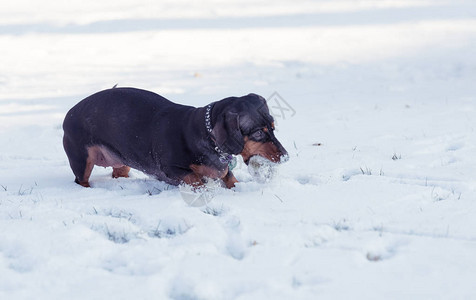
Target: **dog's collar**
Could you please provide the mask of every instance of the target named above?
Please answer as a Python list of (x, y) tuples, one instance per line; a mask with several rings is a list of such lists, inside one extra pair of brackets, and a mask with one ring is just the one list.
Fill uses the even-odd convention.
[(210, 134), (212, 134), (211, 119), (211, 112), (214, 103), (213, 103), (206, 105), (205, 119), (205, 123), (207, 131)]
[(233, 157), (233, 155), (227, 153), (221, 150), (218, 146), (213, 136), (211, 122), (211, 112), (214, 105), (214, 103), (212, 103), (206, 106), (205, 117), (205, 123), (206, 129), (211, 140), (212, 140), (214, 147), (214, 149), (219, 155), (220, 162), (224, 163), (233, 164), (233, 161), (237, 159)]

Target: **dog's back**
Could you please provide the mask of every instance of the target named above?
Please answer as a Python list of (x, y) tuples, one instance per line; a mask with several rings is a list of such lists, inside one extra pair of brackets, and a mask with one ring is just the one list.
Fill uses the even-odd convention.
[(163, 132), (174, 132), (180, 136), (180, 128), (177, 124), (187, 117), (187, 113), (195, 108), (174, 103), (155, 93), (143, 90), (131, 88), (114, 88), (96, 93), (79, 102), (68, 112), (63, 123), (64, 135), (64, 147), (70, 161), (71, 166), (79, 182), (84, 181), (84, 174), (88, 175), (93, 165), (120, 167), (122, 165), (132, 167), (153, 175), (171, 183), (177, 183), (165, 176), (153, 156), (166, 156), (171, 154), (156, 153), (162, 149), (159, 143), (174, 143), (179, 137), (170, 134), (165, 141)]

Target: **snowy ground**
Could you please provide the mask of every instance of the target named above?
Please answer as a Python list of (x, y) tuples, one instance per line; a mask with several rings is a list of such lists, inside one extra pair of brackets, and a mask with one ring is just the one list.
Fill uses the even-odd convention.
[[(176, 1), (28, 1), (0, 2), (0, 299), (342, 299), (476, 299), (476, 179), (476, 4), (472, 1), (407, 1), (403, 0), (335, 1)], [(136, 171), (131, 179), (111, 179), (111, 170), (95, 167), (91, 181), (93, 188), (87, 190), (73, 183), (73, 176), (62, 148), (62, 120), (67, 110), (84, 97), (116, 84), (150, 89), (177, 102), (199, 106), (230, 96), (255, 92), (269, 98), (275, 91), (283, 98), (271, 97), (270, 106), (283, 105), (288, 111), (275, 110), (279, 138), (292, 156), (280, 169), (273, 183), (254, 183), (242, 163), (235, 172), (240, 182), (234, 191), (221, 190), (207, 207), (189, 207), (177, 188), (169, 187)]]

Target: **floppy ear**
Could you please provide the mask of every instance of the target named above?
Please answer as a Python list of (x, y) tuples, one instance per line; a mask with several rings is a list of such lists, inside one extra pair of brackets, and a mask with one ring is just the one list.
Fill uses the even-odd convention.
[(223, 151), (229, 154), (237, 154), (241, 153), (244, 147), (244, 138), (241, 132), (239, 125), (239, 114), (231, 112), (226, 112), (220, 117), (218, 119), (212, 131), (212, 133), (216, 140), (217, 146)]
[(249, 94), (248, 95), (248, 96), (255, 97), (262, 101), (264, 104), (267, 104), (267, 102), (265, 98), (257, 94), (251, 93)]

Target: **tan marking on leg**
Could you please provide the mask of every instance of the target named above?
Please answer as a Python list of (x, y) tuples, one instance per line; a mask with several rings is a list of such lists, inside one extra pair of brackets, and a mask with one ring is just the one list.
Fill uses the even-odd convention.
[(208, 166), (202, 165), (197, 165), (193, 164), (189, 166), (195, 174), (199, 175), (202, 177), (206, 177), (214, 179), (220, 179), (224, 177), (227, 173), (228, 171), (228, 167), (224, 170), (219, 170)]
[(235, 177), (231, 171), (229, 171), (226, 176), (222, 178), (223, 181), (228, 189), (235, 187), (235, 183), (239, 182), (238, 181)]
[(220, 179), (223, 181), (227, 188), (232, 188), (238, 180), (234, 176), (227, 168), (223, 170), (219, 170), (208, 166), (202, 165), (197, 165), (193, 164), (189, 166), (192, 170), (194, 172), (187, 175), (183, 178), (184, 183), (197, 187), (203, 185), (202, 179), (205, 177), (213, 179)]
[(83, 177), (78, 183), (83, 186), (86, 187), (90, 187), (89, 183), (89, 179), (91, 174), (94, 167), (94, 161), (90, 158), (92, 157), (88, 157)]
[(101, 166), (103, 167), (107, 167), (111, 166), (115, 168), (120, 168), (125, 165), (117, 155), (111, 151), (107, 147), (100, 145), (96, 145), (88, 147), (88, 159), (91, 159), (95, 165)]
[(120, 167), (114, 167), (113, 170), (112, 176), (113, 178), (117, 178), (121, 177), (128, 178), (129, 176), (129, 172), (131, 168), (127, 166), (124, 166)]
[(90, 186), (89, 182), (83, 182), (79, 181), (76, 177), (75, 182), (76, 183), (80, 185), (87, 188), (90, 188)]
[(190, 185), (195, 188), (196, 188), (203, 185), (202, 178), (202, 176), (200, 176), (194, 173), (189, 173), (182, 179), (184, 183)]
[(84, 186), (89, 186), (89, 178), (92, 172), (94, 165), (105, 167), (113, 166), (113, 171), (112, 175), (114, 178), (121, 177), (128, 177), (129, 167), (123, 164), (118, 156), (109, 150), (104, 146), (98, 145), (88, 146), (87, 150), (88, 154), (86, 166), (83, 177), (78, 183)]

